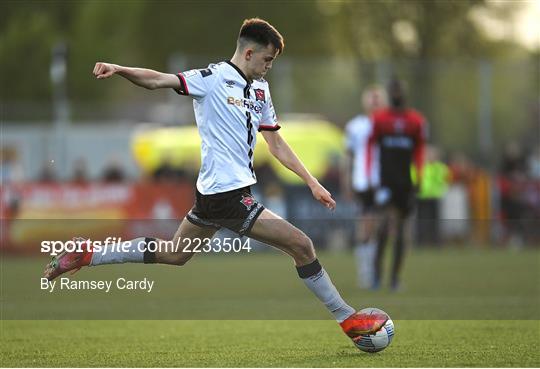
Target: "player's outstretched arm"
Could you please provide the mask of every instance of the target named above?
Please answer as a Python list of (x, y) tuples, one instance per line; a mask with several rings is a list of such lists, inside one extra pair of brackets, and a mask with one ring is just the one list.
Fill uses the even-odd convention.
[(333, 210), (335, 208), (336, 204), (330, 193), (327, 191), (307, 169), (294, 152), (277, 131), (262, 131), (262, 134), (268, 145), (271, 153), (275, 157), (286, 167), (298, 175), (310, 188), (315, 199), (328, 208)]
[(180, 82), (177, 76), (173, 74), (163, 73), (148, 69), (126, 67), (114, 64), (100, 62), (96, 62), (93, 72), (97, 79), (103, 79), (108, 78), (115, 74), (117, 74), (127, 79), (136, 85), (152, 90), (160, 88), (180, 88)]

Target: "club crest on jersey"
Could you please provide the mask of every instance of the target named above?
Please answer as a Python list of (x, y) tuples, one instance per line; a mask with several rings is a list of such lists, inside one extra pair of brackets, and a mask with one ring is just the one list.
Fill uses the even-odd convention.
[(254, 198), (250, 196), (242, 195), (242, 199), (240, 201), (247, 209), (249, 211), (255, 203), (255, 202)]
[(265, 102), (265, 91), (262, 89), (254, 89), (256, 101), (260, 101)]

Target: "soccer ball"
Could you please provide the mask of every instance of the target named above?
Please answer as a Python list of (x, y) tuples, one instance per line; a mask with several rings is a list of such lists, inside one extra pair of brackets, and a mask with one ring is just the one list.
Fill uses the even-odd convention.
[[(353, 342), (355, 343), (356, 347), (365, 352), (373, 353), (381, 351), (388, 347), (392, 341), (394, 334), (394, 325), (392, 320), (388, 318), (388, 320), (385, 324), (380, 330), (373, 334), (369, 335), (361, 335), (357, 337), (353, 338)], [(367, 308), (362, 310), (359, 312), (368, 314), (375, 313), (384, 313), (382, 310), (374, 308)]]

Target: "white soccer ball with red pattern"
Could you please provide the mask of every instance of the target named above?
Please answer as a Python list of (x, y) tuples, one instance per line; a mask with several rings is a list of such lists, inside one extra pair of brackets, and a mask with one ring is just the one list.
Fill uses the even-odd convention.
[[(394, 336), (394, 325), (393, 320), (389, 319), (380, 330), (373, 334), (367, 335), (361, 335), (353, 339), (354, 344), (355, 343), (356, 347), (365, 352), (373, 353), (381, 351), (388, 347), (391, 343)], [(374, 309), (375, 311), (384, 313), (382, 310), (373, 308), (368, 308), (360, 311), (362, 313), (372, 313)]]

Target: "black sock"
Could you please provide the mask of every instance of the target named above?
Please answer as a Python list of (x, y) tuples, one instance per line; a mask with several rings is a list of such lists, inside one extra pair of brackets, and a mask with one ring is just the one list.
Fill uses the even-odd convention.
[(146, 247), (144, 253), (143, 260), (145, 264), (152, 263), (156, 263), (156, 255), (155, 251), (149, 251), (148, 248), (149, 242), (153, 242), (155, 246), (156, 242), (155, 238), (146, 237), (145, 240)]
[(303, 266), (297, 267), (299, 266), (296, 267), (299, 277), (303, 279), (308, 278), (319, 273), (322, 269), (322, 267), (319, 262), (317, 258), (311, 263)]

